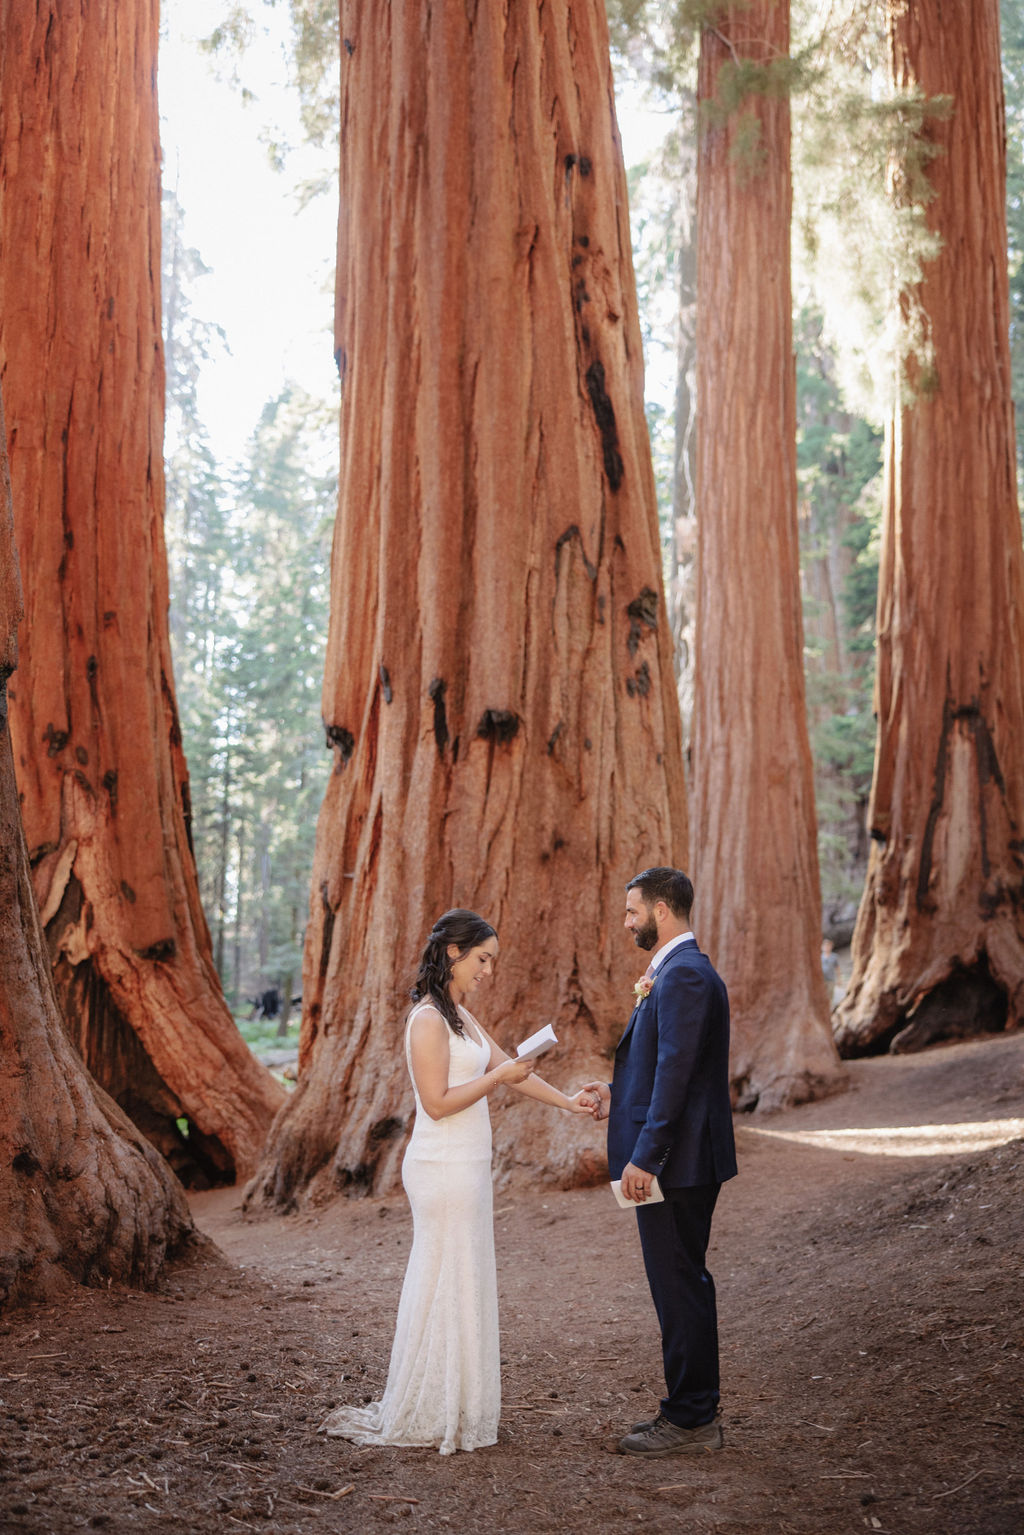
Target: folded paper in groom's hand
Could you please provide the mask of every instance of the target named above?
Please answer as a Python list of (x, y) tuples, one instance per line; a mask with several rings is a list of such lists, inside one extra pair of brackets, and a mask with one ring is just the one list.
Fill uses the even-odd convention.
[(652, 1204), (664, 1201), (665, 1196), (655, 1175), (652, 1179), (651, 1187), (646, 1201), (637, 1202), (626, 1197), (622, 1192), (620, 1179), (611, 1181), (611, 1189), (619, 1206), (626, 1209), (633, 1209), (640, 1208), (644, 1204)]
[(518, 1059), (523, 1060), (534, 1059), (540, 1056), (557, 1043), (557, 1038), (551, 1026), (546, 1024), (544, 1027), (529, 1037), (518, 1046), (516, 1054)]

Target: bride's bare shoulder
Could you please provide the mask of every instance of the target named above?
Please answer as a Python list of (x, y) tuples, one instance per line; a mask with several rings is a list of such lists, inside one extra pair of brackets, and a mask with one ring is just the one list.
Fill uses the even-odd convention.
[(447, 1030), (447, 1024), (434, 1002), (419, 1002), (412, 1008), (407, 1016), (407, 1026), (411, 1033), (421, 1035), (440, 1034)]

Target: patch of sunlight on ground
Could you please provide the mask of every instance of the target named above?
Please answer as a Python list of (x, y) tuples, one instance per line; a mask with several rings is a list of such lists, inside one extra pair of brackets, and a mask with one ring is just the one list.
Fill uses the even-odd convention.
[(782, 1131), (750, 1126), (743, 1127), (749, 1134), (830, 1149), (888, 1156), (936, 1156), (987, 1150), (1024, 1136), (1024, 1118), (909, 1126)]

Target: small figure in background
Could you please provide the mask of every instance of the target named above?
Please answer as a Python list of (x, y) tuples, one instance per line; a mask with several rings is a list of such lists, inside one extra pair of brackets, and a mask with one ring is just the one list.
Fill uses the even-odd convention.
[(821, 966), (827, 989), (830, 1008), (834, 1005), (836, 989), (839, 982), (839, 964), (838, 957), (835, 953), (833, 941), (826, 937), (822, 939), (821, 950)]

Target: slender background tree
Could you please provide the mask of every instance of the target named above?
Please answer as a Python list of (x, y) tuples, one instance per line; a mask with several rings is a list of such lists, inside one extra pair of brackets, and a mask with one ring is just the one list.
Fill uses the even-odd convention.
[(812, 1096), (835, 1082), (838, 1072), (820, 963), (821, 912), (812, 771), (805, 708), (796, 508), (795, 399), (790, 290), (789, 0), (757, 0), (720, 8), (702, 34), (698, 93), (705, 115), (698, 162), (698, 563), (693, 750), (693, 859), (698, 889), (708, 896), (700, 911), (700, 935), (729, 986), (733, 1026), (730, 1068), (739, 1107), (777, 1107)]

